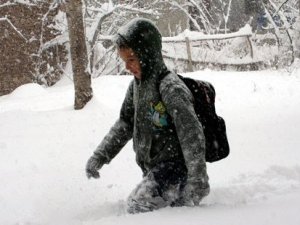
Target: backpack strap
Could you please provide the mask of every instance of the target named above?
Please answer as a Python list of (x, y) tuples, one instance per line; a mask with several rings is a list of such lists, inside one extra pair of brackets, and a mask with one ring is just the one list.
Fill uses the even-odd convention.
[(167, 69), (165, 70), (159, 75), (159, 84), (160, 82), (160, 81), (164, 79), (164, 77), (166, 77), (169, 73), (170, 75), (171, 71)]

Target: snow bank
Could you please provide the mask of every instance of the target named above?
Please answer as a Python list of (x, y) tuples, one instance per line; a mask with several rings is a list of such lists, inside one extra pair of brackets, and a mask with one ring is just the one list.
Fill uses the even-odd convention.
[(211, 187), (211, 193), (199, 207), (166, 208), (155, 212), (129, 216), (125, 211), (125, 201), (130, 192), (141, 179), (141, 171), (136, 165), (131, 141), (111, 163), (102, 169), (100, 180), (87, 180), (84, 171), (86, 161), (116, 119), (129, 82), (132, 78), (128, 76), (111, 76), (101, 77), (93, 81), (94, 99), (81, 111), (73, 111), (74, 89), (72, 84), (62, 85), (47, 89), (34, 85), (24, 85), (11, 94), (0, 98), (0, 175), (1, 179), (0, 194), (0, 224), (9, 225), (15, 224), (46, 225), (86, 225), (99, 224), (103, 225), (156, 224), (175, 225), (187, 224), (191, 225), (208, 224), (220, 225), (237, 224), (242, 225), (265, 224), (280, 225), (284, 224), (295, 225), (300, 224), (299, 212), (300, 204), (300, 154), (298, 150), (300, 145), (300, 70), (292, 67), (290, 71), (224, 72), (205, 71), (187, 74), (192, 77), (209, 81), (215, 86), (217, 95), (216, 100), (217, 113), (225, 117), (232, 154), (227, 159), (216, 163), (208, 164)]

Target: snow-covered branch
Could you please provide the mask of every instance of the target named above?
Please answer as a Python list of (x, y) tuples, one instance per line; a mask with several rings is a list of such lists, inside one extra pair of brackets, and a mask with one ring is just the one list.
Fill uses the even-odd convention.
[(151, 9), (147, 10), (142, 9), (138, 8), (131, 7), (126, 5), (118, 5), (106, 11), (100, 8), (91, 7), (87, 7), (88, 10), (91, 11), (98, 12), (102, 13), (107, 14), (114, 11), (119, 10), (129, 11), (132, 12), (147, 15), (153, 15), (151, 16), (160, 15), (158, 14), (152, 10)]
[(15, 3), (14, 3), (9, 2), (5, 3), (1, 5), (0, 4), (0, 8), (9, 7), (10, 6), (14, 6), (17, 4)]
[(197, 22), (190, 14), (186, 9), (177, 2), (173, 1), (168, 1), (164, 2), (164, 1), (161, 3), (167, 3), (171, 5), (172, 6), (176, 7), (181, 10), (181, 11), (185, 13), (185, 14), (188, 18), (191, 21), (198, 31), (202, 30), (201, 29), (198, 23)]
[[(289, 30), (290, 26), (290, 25), (287, 20), (286, 16), (280, 11), (280, 8), (284, 5), (281, 5), (281, 7), (277, 9), (276, 5), (275, 4), (272, 0), (269, 0), (270, 3), (276, 11), (276, 14), (278, 14), (283, 22), (284, 29), (287, 35), (290, 42), (290, 47), (292, 52), (292, 56), (291, 65), (294, 61), (294, 55), (295, 53), (294, 48), (294, 44)], [(282, 3), (284, 4), (288, 2), (287, 0), (286, 2)], [(274, 14), (273, 15), (274, 17)]]
[(279, 12), (284, 5), (290, 1), (291, 0), (286, 0), (286, 1), (281, 4), (281, 5), (273, 15), (274, 16)]
[(68, 33), (63, 33), (65, 34), (60, 35), (53, 39), (43, 44), (42, 48), (42, 52), (43, 51), (54, 46), (61, 45), (62, 45), (68, 42), (69, 40)]
[(143, 9), (134, 7), (129, 5), (119, 4), (115, 5), (110, 1), (107, 6), (107, 7), (98, 8), (94, 7), (87, 7), (87, 10), (100, 14), (97, 19), (93, 26), (91, 27), (91, 31), (89, 32), (92, 36), (88, 38), (88, 40), (90, 44), (91, 49), (90, 56), (91, 71), (93, 70), (93, 66), (92, 64), (94, 56), (94, 50), (96, 43), (97, 40), (99, 36), (102, 31), (102, 26), (105, 20), (116, 13), (118, 11), (126, 11), (128, 12), (154, 16), (160, 15), (153, 10), (151, 9)]
[[(31, 2), (33, 1), (24, 0), (15, 0), (13, 1), (7, 2), (1, 5), (0, 4), (0, 8), (10, 6), (14, 6), (18, 4), (21, 4), (31, 6), (35, 6), (37, 5)], [(33, 2), (37, 3), (43, 1), (41, 0), (37, 0)]]
[(232, 2), (232, 0), (230, 0), (228, 5), (227, 12), (227, 13), (225, 17), (225, 24), (224, 22), (225, 26), (225, 34), (227, 31), (227, 27), (228, 19), (230, 14)]
[(210, 22), (209, 17), (208, 19), (207, 15), (211, 17), (211, 16), (203, 2), (202, 0), (200, 4), (195, 2), (194, 0), (188, 0), (188, 2), (190, 2), (193, 6), (194, 8), (195, 6), (198, 11), (199, 11), (199, 15), (201, 15), (201, 20), (202, 18), (203, 23), (202, 23), (205, 28), (206, 31), (209, 31), (209, 27), (208, 25)]
[(26, 42), (28, 41), (26, 37), (20, 32), (8, 18), (4, 17), (5, 18), (0, 18), (0, 22), (6, 22), (16, 31), (19, 36), (23, 38)]

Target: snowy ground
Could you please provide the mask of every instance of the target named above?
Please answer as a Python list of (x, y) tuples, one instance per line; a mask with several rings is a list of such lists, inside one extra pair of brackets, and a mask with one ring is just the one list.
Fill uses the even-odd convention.
[(73, 96), (73, 85), (66, 83), (47, 89), (33, 84), (24, 85), (9, 95), (0, 97), (0, 175), (1, 179), (0, 192), (0, 225), (97, 225), (129, 225), (133, 224), (194, 225), (204, 224), (215, 225), (256, 225), (260, 224), (285, 225), (300, 225), (300, 219), (300, 90), (300, 69), (288, 71), (234, 72), (220, 72), (204, 71), (186, 75), (211, 81), (215, 86), (217, 93), (216, 105), (218, 113), (226, 119), (231, 151), (230, 156), (225, 160), (208, 165), (211, 185), (211, 193), (202, 203), (200, 207), (167, 208), (154, 212), (136, 215), (130, 215), (124, 212), (125, 198), (141, 179), (141, 173), (135, 162), (130, 142), (111, 164), (102, 168), (100, 180), (86, 180), (84, 169), (86, 161), (116, 119), (128, 84), (132, 77), (105, 76), (93, 81), (95, 96), (85, 109), (78, 111), (72, 110)]

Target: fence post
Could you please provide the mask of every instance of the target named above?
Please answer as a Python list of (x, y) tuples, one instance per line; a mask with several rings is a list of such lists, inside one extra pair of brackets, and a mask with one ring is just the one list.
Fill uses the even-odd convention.
[(188, 71), (191, 72), (193, 71), (192, 58), (191, 52), (190, 41), (188, 37), (185, 38), (186, 42), (187, 53), (188, 59)]
[(249, 44), (251, 56), (252, 60), (254, 56), (252, 43), (250, 39), (250, 36), (247, 35), (246, 37)]

